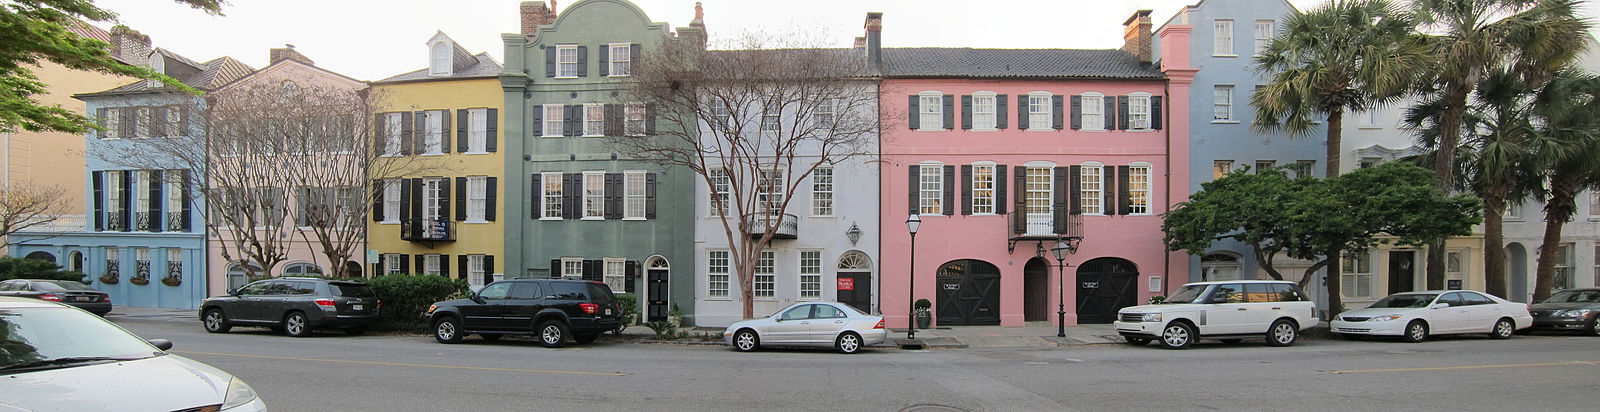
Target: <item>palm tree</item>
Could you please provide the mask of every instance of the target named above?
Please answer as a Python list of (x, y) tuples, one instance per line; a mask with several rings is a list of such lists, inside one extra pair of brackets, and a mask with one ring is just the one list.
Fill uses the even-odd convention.
[[(1413, 12), (1422, 33), (1440, 33), (1431, 37), (1436, 75), (1432, 82), (1446, 99), (1439, 123), (1440, 131), (1434, 166), (1438, 190), (1447, 194), (1456, 185), (1455, 156), (1459, 144), (1469, 97), (1475, 87), (1487, 74), (1506, 66), (1526, 77), (1530, 84), (1536, 84), (1573, 60), (1583, 48), (1587, 24), (1574, 16), (1574, 0), (1412, 0)], [(1444, 246), (1442, 241), (1428, 249), (1427, 282), (1428, 289), (1442, 289), (1444, 281)], [(1486, 267), (1504, 277), (1503, 263), (1487, 261), (1491, 256), (1503, 258), (1503, 253), (1486, 254)], [(1488, 247), (1499, 248), (1504, 246), (1497, 244)]]
[(1533, 149), (1539, 156), (1535, 161), (1542, 178), (1548, 181), (1548, 188), (1538, 188), (1545, 201), (1546, 226), (1537, 262), (1534, 301), (1540, 301), (1550, 296), (1555, 277), (1554, 268), (1564, 224), (1572, 218), (1576, 209), (1575, 199), (1578, 193), (1584, 190), (1600, 189), (1600, 106), (1600, 79), (1594, 75), (1573, 70), (1563, 70), (1555, 74), (1536, 98), (1535, 110), (1539, 119), (1541, 133), (1550, 137), (1536, 142)]
[[(1270, 81), (1256, 90), (1250, 101), (1258, 113), (1251, 128), (1258, 132), (1286, 131), (1293, 137), (1303, 137), (1311, 132), (1319, 115), (1327, 122), (1327, 177), (1338, 176), (1340, 167), (1342, 120), (1345, 112), (1363, 110), (1397, 99), (1411, 86), (1426, 65), (1428, 46), (1417, 36), (1410, 34), (1415, 25), (1408, 13), (1386, 0), (1336, 0), (1306, 13), (1287, 16), (1284, 27), (1254, 61), (1256, 74), (1270, 77)], [(1326, 279), (1331, 314), (1341, 311), (1338, 250), (1331, 250)]]

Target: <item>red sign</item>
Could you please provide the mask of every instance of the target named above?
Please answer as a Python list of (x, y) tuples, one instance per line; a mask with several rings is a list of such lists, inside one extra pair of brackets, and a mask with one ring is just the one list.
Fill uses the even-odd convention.
[(844, 291), (854, 291), (854, 278), (837, 278), (837, 290)]

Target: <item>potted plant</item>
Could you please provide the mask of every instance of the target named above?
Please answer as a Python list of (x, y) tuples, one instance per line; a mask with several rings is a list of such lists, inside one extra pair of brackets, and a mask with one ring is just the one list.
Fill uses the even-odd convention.
[(931, 302), (926, 299), (919, 299), (914, 304), (917, 324), (919, 328), (926, 329), (930, 327), (932, 322)]
[(1154, 295), (1148, 299), (1149, 304), (1159, 304), (1163, 303), (1167, 298), (1163, 295)]

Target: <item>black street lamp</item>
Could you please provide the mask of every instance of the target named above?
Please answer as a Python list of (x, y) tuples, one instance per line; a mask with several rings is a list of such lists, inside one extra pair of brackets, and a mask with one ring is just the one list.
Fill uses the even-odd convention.
[(920, 224), (920, 218), (918, 214), (910, 214), (906, 222), (911, 242), (909, 275), (911, 287), (908, 291), (908, 304), (909, 302), (907, 340), (914, 340), (916, 328), (915, 322), (916, 314), (914, 292), (915, 240)]
[(1058, 261), (1058, 337), (1065, 337), (1064, 318), (1065, 313), (1064, 308), (1064, 260), (1067, 256), (1076, 252), (1080, 239), (1073, 237), (1062, 240), (1058, 240), (1052, 250), (1054, 256)]

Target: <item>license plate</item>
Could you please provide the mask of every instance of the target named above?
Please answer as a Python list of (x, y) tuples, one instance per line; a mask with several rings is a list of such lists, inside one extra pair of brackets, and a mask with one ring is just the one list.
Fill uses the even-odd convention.
[(88, 302), (92, 300), (92, 298), (88, 297), (77, 297), (76, 296), (75, 301), (82, 302)]
[(605, 309), (604, 314), (607, 315), (611, 315), (612, 313), (612, 309), (608, 309)]
[(357, 311), (364, 310), (364, 305), (360, 304), (353, 304), (352, 306), (351, 304), (351, 309)]

